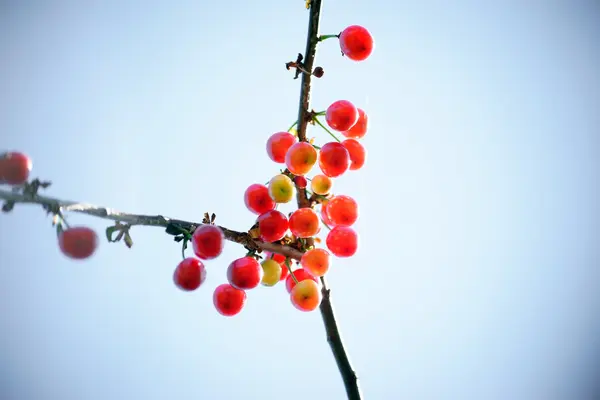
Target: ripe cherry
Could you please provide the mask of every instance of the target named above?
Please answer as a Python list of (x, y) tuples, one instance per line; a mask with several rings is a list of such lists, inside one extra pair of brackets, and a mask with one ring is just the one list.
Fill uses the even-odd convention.
[(316, 235), (320, 230), (319, 218), (316, 212), (310, 208), (300, 208), (292, 213), (289, 219), (289, 228), (293, 235), (299, 238), (308, 238)]
[(366, 158), (366, 151), (362, 144), (355, 139), (350, 138), (343, 141), (342, 144), (348, 151), (351, 162), (349, 168), (351, 170), (356, 170), (360, 169), (364, 165)]
[(328, 195), (331, 190), (333, 183), (332, 179), (327, 176), (322, 174), (319, 174), (314, 176), (311, 182), (311, 187), (314, 193), (320, 195)]
[(320, 305), (322, 298), (321, 292), (317, 283), (311, 280), (304, 280), (295, 285), (290, 294), (290, 299), (292, 303), (298, 310), (306, 312), (315, 310)]
[(368, 30), (361, 26), (353, 25), (348, 27), (341, 32), (339, 39), (341, 51), (350, 59), (356, 61), (362, 61), (369, 57), (373, 50), (374, 42), (372, 37)]
[(312, 145), (306, 142), (298, 142), (290, 147), (286, 155), (285, 162), (288, 169), (293, 175), (306, 175), (312, 168), (317, 160), (317, 151)]
[(19, 152), (8, 152), (0, 155), (0, 183), (6, 183), (12, 185), (19, 185), (24, 184), (28, 180), (30, 172), (32, 168), (32, 160), (26, 155)]
[(253, 289), (259, 285), (263, 276), (263, 270), (257, 259), (247, 256), (235, 260), (228, 265), (227, 276), (229, 282), (233, 287), (244, 290)]
[(346, 195), (336, 195), (327, 203), (326, 212), (330, 222), (335, 226), (350, 226), (354, 224), (358, 218), (358, 204), (354, 199)]
[(176, 286), (183, 291), (192, 291), (196, 289), (205, 281), (206, 275), (205, 267), (199, 259), (192, 257), (188, 257), (181, 261), (176, 268), (173, 275), (173, 279)]
[(366, 113), (361, 108), (357, 108), (358, 114), (358, 119), (355, 125), (348, 130), (341, 133), (348, 138), (353, 138), (358, 139), (362, 138), (366, 135), (368, 128), (368, 117)]
[(204, 260), (209, 260), (218, 257), (222, 252), (224, 245), (225, 238), (221, 229), (217, 225), (204, 224), (206, 225), (201, 225), (196, 228), (192, 236), (192, 242), (193, 250), (197, 257)]
[(302, 257), (300, 262), (303, 268), (310, 272), (314, 276), (320, 277), (326, 274), (329, 269), (330, 263), (330, 255), (328, 251), (324, 249), (320, 248), (314, 248), (304, 253)]
[(303, 176), (295, 176), (294, 178), (294, 182), (297, 188), (300, 189), (305, 189), (307, 186), (307, 179)]
[(59, 247), (63, 253), (70, 258), (78, 260), (86, 259), (93, 255), (98, 245), (98, 238), (95, 231), (87, 227), (73, 227), (62, 231), (59, 235)]
[[(300, 282), (307, 279), (313, 280), (314, 282), (318, 282), (316, 277), (311, 274), (306, 270), (302, 268), (298, 268), (300, 269), (297, 269), (292, 272), (296, 279)], [(292, 275), (288, 275), (286, 279), (286, 289), (289, 294), (293, 288), (296, 284), (293, 278), (292, 279)]]
[(358, 237), (356, 233), (352, 228), (344, 226), (336, 226), (331, 230), (327, 236), (326, 241), (327, 248), (336, 256), (341, 258), (350, 257), (356, 253), (358, 245)]
[(350, 156), (348, 150), (341, 143), (335, 142), (329, 142), (322, 146), (319, 153), (319, 165), (324, 175), (332, 178), (341, 176), (345, 172), (347, 171), (350, 165)]
[(222, 284), (216, 288), (213, 295), (213, 303), (217, 311), (224, 316), (233, 316), (239, 313), (242, 309), (246, 302), (247, 297), (245, 291), (236, 288), (229, 284)]
[(282, 239), (285, 235), (289, 226), (289, 222), (286, 216), (278, 210), (272, 210), (258, 216), (258, 220), (261, 239), (266, 242), (273, 242)]
[(326, 120), (329, 126), (333, 129), (341, 132), (349, 130), (353, 126), (355, 125), (358, 119), (358, 113), (357, 109), (350, 101), (344, 100), (338, 100), (331, 104), (326, 111)]
[(289, 273), (288, 269), (285, 264), (285, 261), (286, 257), (280, 254), (276, 253), (272, 253), (268, 251), (264, 251), (264, 259), (272, 259), (278, 262), (281, 266), (282, 267), (280, 281), (283, 281), (287, 277)]
[(276, 203), (271, 197), (269, 193), (269, 189), (265, 185), (259, 184), (251, 184), (246, 190), (244, 195), (244, 199), (246, 207), (254, 214), (259, 215), (271, 210), (275, 209)]
[(277, 163), (284, 163), (286, 154), (288, 150), (293, 144), (297, 142), (297, 138), (289, 132), (279, 132), (272, 135), (268, 140), (266, 146), (267, 152), (270, 159)]

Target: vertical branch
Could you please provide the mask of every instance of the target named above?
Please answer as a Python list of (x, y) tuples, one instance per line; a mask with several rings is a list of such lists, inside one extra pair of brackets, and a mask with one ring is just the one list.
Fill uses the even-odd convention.
[[(344, 345), (337, 323), (330, 295), (330, 290), (326, 280), (323, 276), (321, 280), (322, 288), (322, 301), (320, 305), (320, 309), (328, 342), (343, 380), (346, 392), (349, 400), (361, 400), (361, 395), (357, 376), (352, 366)], [(311, 79), (318, 41), (320, 16), (321, 12), (322, 0), (312, 0), (310, 6), (309, 21), (305, 53), (302, 67), (309, 73), (302, 73), (302, 77), (297, 126), (298, 137), (300, 141), (306, 141), (306, 130), (309, 122)], [(310, 207), (310, 203), (307, 197), (305, 189), (297, 189), (298, 208)]]

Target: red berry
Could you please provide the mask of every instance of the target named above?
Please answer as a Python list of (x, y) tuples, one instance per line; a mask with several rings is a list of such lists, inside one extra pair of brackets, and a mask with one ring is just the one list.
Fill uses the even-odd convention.
[(236, 288), (229, 284), (222, 284), (215, 289), (213, 296), (213, 303), (217, 311), (224, 316), (233, 316), (239, 313), (242, 309), (246, 302), (247, 297), (245, 291)]
[[(300, 282), (307, 279), (310, 279), (318, 283), (317, 278), (311, 274), (307, 270), (300, 268), (292, 272), (296, 279)], [(293, 278), (292, 275), (288, 275), (286, 279), (286, 289), (289, 294), (295, 285), (296, 287), (296, 283)]]
[(227, 277), (230, 284), (235, 288), (244, 290), (256, 288), (260, 283), (263, 276), (263, 270), (259, 262), (253, 257), (246, 256), (233, 261), (230, 264), (227, 271)]
[(189, 257), (181, 261), (176, 268), (173, 275), (173, 279), (176, 286), (183, 291), (192, 291), (198, 288), (204, 281), (206, 277), (206, 272), (205, 267), (199, 259), (193, 257)]
[(300, 208), (293, 212), (289, 219), (289, 228), (293, 235), (299, 238), (307, 238), (315, 236), (320, 230), (319, 218), (316, 212), (310, 208)]
[(326, 120), (329, 126), (333, 129), (341, 132), (349, 130), (353, 126), (355, 125), (358, 119), (358, 113), (357, 109), (350, 101), (344, 100), (338, 100), (329, 106), (326, 112)]
[(358, 119), (355, 125), (350, 128), (349, 130), (342, 132), (343, 135), (349, 138), (359, 139), (365, 136), (367, 132), (368, 128), (368, 117), (366, 113), (361, 109), (357, 107), (358, 115)]
[(269, 193), (269, 189), (265, 185), (259, 184), (251, 184), (246, 190), (244, 195), (244, 199), (246, 207), (254, 214), (259, 215), (271, 210), (275, 209), (276, 203), (271, 197)]
[(323, 204), (321, 208), (321, 218), (324, 224), (331, 228), (335, 226), (335, 225), (330, 219), (327, 210), (327, 206), (328, 202), (324, 204)]
[(279, 132), (274, 134), (268, 139), (266, 147), (268, 155), (270, 159), (277, 163), (284, 163), (286, 154), (288, 150), (293, 144), (297, 142), (297, 138), (288, 132)]
[(373, 50), (374, 44), (373, 39), (368, 30), (361, 26), (353, 25), (348, 27), (341, 32), (339, 39), (341, 51), (350, 59), (356, 61), (362, 61), (369, 57)]
[(336, 142), (330, 142), (322, 146), (319, 153), (319, 165), (324, 175), (325, 175), (331, 178), (338, 177), (348, 170), (350, 163), (350, 156), (348, 151), (343, 144)]
[(273, 259), (279, 263), (281, 263), (280, 264), (282, 268), (281, 274), (280, 281), (284, 280), (288, 276), (289, 272), (286, 265), (285, 266), (285, 261), (286, 257), (282, 255), (277, 253), (273, 253), (266, 251), (264, 253), (264, 259)]
[(261, 239), (266, 242), (273, 242), (282, 239), (285, 235), (289, 227), (289, 222), (286, 216), (278, 210), (272, 210), (258, 216), (258, 220)]
[(300, 282), (294, 287), (290, 293), (290, 299), (295, 308), (301, 311), (307, 312), (315, 310), (320, 304), (322, 299), (322, 295), (320, 290), (318, 284), (310, 280), (305, 280)]
[(98, 245), (98, 238), (95, 232), (91, 229), (87, 227), (73, 227), (62, 231), (59, 235), (59, 246), (63, 254), (73, 259), (79, 260), (88, 258), (93, 255)]
[(327, 248), (336, 256), (341, 258), (346, 257), (350, 257), (356, 253), (358, 245), (358, 237), (356, 233), (352, 228), (344, 226), (336, 226), (331, 230), (327, 236), (326, 241)]
[(348, 151), (351, 163), (349, 169), (352, 170), (356, 170), (360, 169), (364, 165), (366, 158), (366, 151), (360, 142), (355, 139), (347, 139), (342, 142), (342, 144)]
[(343, 195), (336, 195), (327, 203), (326, 212), (328, 217), (333, 226), (350, 226), (354, 224), (358, 218), (358, 204), (354, 199), (349, 196)]
[(295, 176), (294, 178), (294, 182), (298, 189), (305, 189), (307, 186), (307, 179), (303, 176)]
[(288, 169), (293, 175), (306, 175), (312, 168), (317, 160), (317, 152), (313, 146), (306, 142), (298, 142), (290, 147), (286, 155), (285, 162)]
[(0, 183), (6, 183), (12, 185), (20, 185), (24, 183), (28, 180), (30, 172), (32, 168), (32, 161), (27, 155), (17, 152), (8, 152), (0, 155)]
[(330, 255), (328, 251), (324, 249), (320, 248), (314, 248), (304, 253), (302, 257), (300, 262), (303, 268), (310, 272), (313, 276), (323, 276), (329, 270), (330, 260)]
[(196, 228), (192, 236), (192, 244), (194, 252), (198, 258), (205, 260), (213, 259), (219, 256), (222, 252), (225, 239), (222, 231), (217, 225), (204, 224), (206, 225), (201, 225)]

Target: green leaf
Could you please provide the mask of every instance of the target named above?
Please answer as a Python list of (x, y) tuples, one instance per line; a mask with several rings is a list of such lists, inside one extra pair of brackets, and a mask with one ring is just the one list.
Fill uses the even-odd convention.
[[(106, 230), (106, 235), (108, 242), (114, 242), (114, 240), (112, 238), (112, 237), (114, 233), (118, 228), (115, 226), (108, 226)], [(58, 223), (57, 226), (59, 226), (62, 224)]]
[(129, 233), (130, 232), (125, 232), (124, 242), (128, 248), (131, 248), (133, 244), (133, 241)]

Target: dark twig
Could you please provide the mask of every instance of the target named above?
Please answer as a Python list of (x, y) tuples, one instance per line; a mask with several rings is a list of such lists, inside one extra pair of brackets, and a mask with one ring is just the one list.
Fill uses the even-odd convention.
[[(349, 400), (361, 400), (361, 394), (357, 376), (353, 368), (343, 342), (336, 320), (328, 286), (325, 278), (321, 278), (322, 288), (322, 301), (320, 305), (320, 309), (327, 337), (329, 343), (344, 383), (347, 395)], [(310, 5), (310, 12), (306, 48), (304, 56), (304, 68), (308, 71), (312, 71), (316, 53), (316, 48), (319, 41), (319, 25), (322, 2), (321, 0), (311, 0)], [(299, 141), (307, 141), (306, 136), (307, 126), (311, 119), (310, 108), (311, 74), (302, 74), (302, 82), (299, 105), (297, 129)], [(297, 195), (298, 207), (311, 207), (311, 202), (307, 197), (306, 189), (297, 189)]]
[[(27, 204), (37, 204), (42, 206), (46, 209), (59, 209), (62, 213), (71, 212), (81, 213), (104, 219), (116, 221), (133, 226), (150, 226), (166, 228), (170, 224), (175, 224), (185, 229), (190, 230), (202, 224), (176, 219), (168, 218), (161, 215), (145, 215), (125, 213), (113, 209), (80, 202), (62, 200), (37, 194), (33, 196), (16, 192), (0, 190), (0, 198), (12, 204), (22, 203)], [(303, 253), (295, 248), (275, 243), (264, 242), (257, 239), (252, 239), (248, 233), (235, 231), (224, 227), (219, 227), (223, 230), (225, 238), (230, 241), (241, 244), (248, 247), (281, 254), (294, 259), (299, 260)]]

